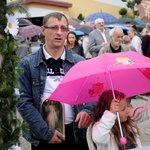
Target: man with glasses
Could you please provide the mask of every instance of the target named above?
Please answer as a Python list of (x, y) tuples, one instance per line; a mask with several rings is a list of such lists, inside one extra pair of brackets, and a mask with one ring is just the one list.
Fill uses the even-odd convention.
[(93, 57), (99, 56), (98, 55), (98, 54), (101, 48), (107, 44), (109, 42), (110, 38), (109, 33), (109, 29), (104, 29), (104, 24), (105, 26), (104, 20), (100, 18), (99, 18), (95, 20), (95, 31), (94, 29), (91, 33), (90, 31), (89, 38), (89, 40), (88, 49), (92, 56)]
[[(78, 105), (73, 107), (68, 104), (64, 104), (65, 112), (65, 135), (53, 127), (48, 125), (45, 120), (41, 112), (41, 106), (42, 102), (49, 97), (59, 84), (65, 75), (69, 70), (72, 66), (81, 61), (85, 60), (84, 58), (77, 54), (67, 49), (64, 45), (65, 40), (68, 32), (68, 21), (65, 15), (56, 11), (45, 16), (43, 20), (42, 33), (45, 37), (45, 44), (36, 52), (26, 57), (19, 63), (19, 67), (23, 68), (24, 72), (20, 74), (19, 78), (20, 90), (19, 88), (20, 96), (17, 103), (17, 108), (23, 119), (28, 125), (29, 129), (29, 133), (23, 133), (24, 138), (31, 143), (31, 150), (47, 150), (60, 149), (71, 150), (69, 149), (78, 150), (83, 149), (88, 150), (86, 139), (86, 129), (90, 123), (91, 118), (90, 117), (92, 114), (95, 107), (96, 103), (91, 103)], [(70, 94), (65, 92), (64, 88), (64, 94)]]

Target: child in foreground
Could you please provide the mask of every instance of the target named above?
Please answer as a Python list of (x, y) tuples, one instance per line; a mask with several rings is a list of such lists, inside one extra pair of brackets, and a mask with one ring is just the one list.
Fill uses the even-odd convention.
[(108, 90), (103, 92), (99, 99), (98, 103), (92, 118), (92, 123), (88, 128), (87, 133), (87, 137), (88, 145), (90, 150), (124, 150), (124, 146), (120, 144), (120, 140), (121, 136), (118, 122), (116, 112), (120, 113), (119, 114), (121, 124), (123, 132), (124, 137), (127, 139), (127, 144), (125, 145), (125, 149), (129, 149), (133, 148), (142, 147), (139, 137), (139, 131), (137, 126), (137, 122), (138, 123), (142, 122), (150, 118), (150, 97), (149, 99), (145, 104), (139, 107), (133, 108), (127, 104), (125, 94), (121, 92), (114, 90), (115, 98), (114, 100), (112, 90)]

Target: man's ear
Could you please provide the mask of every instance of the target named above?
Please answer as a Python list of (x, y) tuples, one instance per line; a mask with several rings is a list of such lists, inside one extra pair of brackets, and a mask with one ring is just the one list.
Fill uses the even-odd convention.
[(45, 29), (44, 26), (41, 26), (41, 30), (43, 35), (45, 36), (45, 31), (44, 33)]

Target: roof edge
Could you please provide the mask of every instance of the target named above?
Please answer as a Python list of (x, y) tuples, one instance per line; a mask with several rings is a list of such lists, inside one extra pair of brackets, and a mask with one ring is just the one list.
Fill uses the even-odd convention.
[(54, 6), (58, 6), (68, 8), (72, 7), (72, 4), (70, 3), (58, 1), (52, 0), (25, 0), (25, 4), (36, 3), (41, 4), (45, 4)]

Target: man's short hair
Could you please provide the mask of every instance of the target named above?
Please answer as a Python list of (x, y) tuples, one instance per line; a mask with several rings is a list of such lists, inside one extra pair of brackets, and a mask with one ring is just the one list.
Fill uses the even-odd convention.
[(112, 36), (114, 35), (116, 29), (119, 29), (123, 31), (121, 28), (117, 27), (114, 27), (116, 28), (112, 28), (109, 32), (109, 35)]
[(47, 24), (48, 19), (51, 18), (58, 18), (56, 19), (61, 20), (63, 16), (65, 18), (67, 22), (67, 26), (69, 26), (68, 20), (66, 16), (62, 13), (58, 12), (52, 12), (50, 13), (45, 16), (44, 15), (43, 22), (43, 26), (46, 26)]
[(101, 22), (103, 22), (105, 21), (101, 18), (99, 18), (95, 20), (95, 24), (97, 24)]
[(109, 32), (109, 35), (112, 36), (113, 36), (116, 28), (112, 28)]

